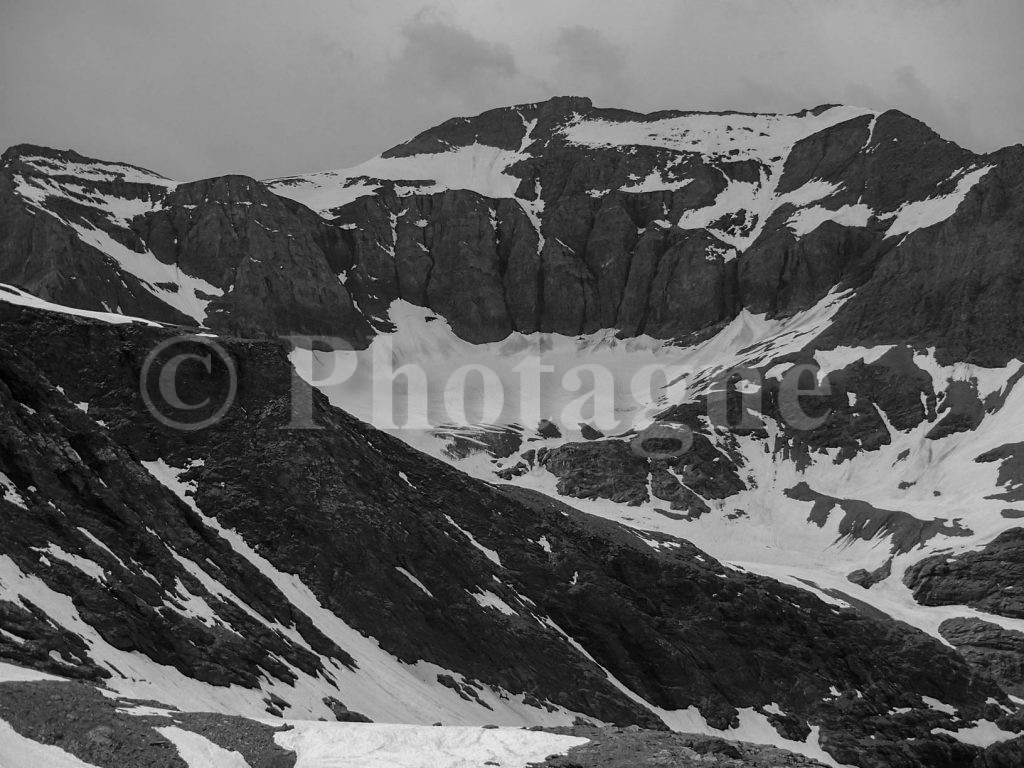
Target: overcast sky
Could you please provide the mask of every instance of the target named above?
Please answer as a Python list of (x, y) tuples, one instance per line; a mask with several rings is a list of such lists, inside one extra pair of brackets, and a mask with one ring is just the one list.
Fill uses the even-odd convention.
[(564, 94), (589, 95), (597, 105), (648, 111), (670, 108), (789, 112), (827, 102), (900, 109), (924, 120), (945, 136), (979, 152), (1024, 141), (1024, 2), (1020, 0), (529, 0), (303, 0), (218, 2), (214, 0), (0, 0), (0, 145), (30, 141), (139, 164), (181, 180), (234, 172), (263, 177), (350, 166), (450, 117)]

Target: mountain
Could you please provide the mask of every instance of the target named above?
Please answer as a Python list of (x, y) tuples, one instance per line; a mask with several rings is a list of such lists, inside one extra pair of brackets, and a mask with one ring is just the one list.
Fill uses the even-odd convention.
[[(0, 513), (0, 659), (103, 687), (104, 694), (228, 716), (558, 726), (584, 720), (769, 742), (827, 763), (869, 766), (1015, 766), (1021, 748), (1024, 624), (1013, 590), (1020, 589), (1018, 405), (1022, 148), (976, 156), (903, 114), (827, 106), (791, 115), (672, 112), (641, 115), (561, 98), (448, 121), (353, 169), (263, 181), (234, 176), (178, 184), (146, 170), (24, 144), (4, 152), (0, 171)], [(622, 424), (608, 427), (572, 405), (581, 387), (555, 387), (529, 409), (510, 402), (485, 426), (453, 419), (443, 386), (455, 369), (486, 366), (506, 392), (520, 392), (516, 367), (531, 355), (551, 366), (556, 383), (581, 364), (611, 371), (621, 384), (651, 363), (682, 370), (645, 408), (620, 385), (609, 395)], [(163, 342), (203, 356), (213, 338), (226, 356), (205, 371), (181, 368), (189, 395), (216, 404), (230, 384), (236, 396), (209, 428), (180, 430), (154, 417), (143, 398), (149, 359)], [(429, 392), (406, 428), (381, 423), (373, 409), (383, 360), (421, 370)], [(823, 388), (813, 426), (794, 424), (786, 373), (811, 364)], [(638, 433), (654, 425), (684, 426), (693, 437), (689, 451), (668, 456), (633, 452)], [(294, 429), (297, 391), (317, 429)], [(356, 374), (328, 382), (324, 362), (349, 364)]]
[(331, 333), (363, 347), (371, 327), (387, 328), (387, 310), (396, 298), (430, 308), (448, 319), (457, 335), (471, 342), (498, 341), (512, 331), (580, 334), (613, 327), (626, 336), (682, 337), (732, 320), (743, 310), (780, 317), (812, 306), (837, 285), (856, 290), (832, 330), (836, 341), (917, 342), (937, 346), (971, 363), (1002, 364), (1021, 348), (1012, 285), (1019, 237), (1022, 151), (1018, 146), (983, 156), (963, 150), (903, 113), (823, 106), (794, 116), (665, 112), (648, 115), (594, 108), (586, 98), (560, 98), (449, 121), (353, 169), (259, 182), (236, 175), (179, 185), (142, 169), (24, 145), (7, 150), (0, 169), (1, 280), (68, 306), (112, 310), (242, 334)]

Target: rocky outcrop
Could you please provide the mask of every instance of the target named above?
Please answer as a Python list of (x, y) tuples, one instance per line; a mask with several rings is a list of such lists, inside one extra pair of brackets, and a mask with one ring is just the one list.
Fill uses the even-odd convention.
[[(323, 664), (311, 648), (349, 666), (353, 660), (302, 616), (293, 616), (293, 607), (267, 577), (220, 542), (211, 541), (193, 512), (181, 504), (98, 425), (47, 383), (38, 369), (16, 349), (3, 343), (0, 358), (0, 472), (5, 490), (0, 499), (5, 535), (3, 554), (21, 574), (39, 573), (48, 589), (69, 597), (74, 609), (105, 643), (118, 650), (141, 653), (188, 676), (218, 686), (258, 687), (262, 675), (293, 682), (295, 668), (315, 675)], [(113, 670), (95, 663), (87, 641), (59, 623), (51, 626), (42, 607), (31, 601), (3, 600), (0, 607), (7, 633), (0, 637), (0, 655), (62, 675), (109, 678)], [(209, 624), (186, 617), (184, 607), (192, 595), (206, 602), (224, 618)], [(237, 586), (250, 611), (210, 591), (209, 583), (219, 578)], [(305, 645), (275, 634), (266, 622), (294, 623)], [(210, 569), (196, 575), (174, 553), (186, 553)], [(79, 567), (84, 560), (96, 563), (92, 569)]]
[[(352, 265), (353, 236), (349, 231), (327, 226), (318, 216), (292, 201), (273, 195), (260, 182), (240, 176), (229, 176), (179, 185), (130, 166), (107, 164), (69, 153), (22, 145), (9, 150), (0, 161), (0, 279), (60, 305), (114, 312), (183, 325), (202, 325), (239, 336), (314, 334), (339, 336), (362, 347), (372, 330), (342, 283)], [(197, 282), (194, 300), (187, 299), (191, 282)]]
[[(158, 729), (172, 727), (196, 735), (222, 749), (239, 754), (249, 768), (292, 768), (296, 763), (296, 753), (276, 745), (274, 732), (288, 730), (288, 726), (277, 727), (251, 719), (211, 713), (180, 712), (159, 702), (140, 702), (118, 697), (84, 682), (71, 683), (56, 681), (0, 682), (0, 721), (23, 737), (39, 744), (54, 746), (95, 768), (119, 768), (141, 766), (152, 768), (188, 768), (190, 763), (169, 738)], [(137, 708), (148, 704), (157, 707), (155, 712)]]
[(650, 501), (667, 501), (671, 509), (684, 512), (693, 519), (710, 510), (706, 500), (724, 498), (746, 488), (738, 473), (741, 460), (738, 456), (727, 457), (713, 445), (706, 434), (692, 432), (692, 442), (675, 458), (651, 458), (636, 449), (636, 440), (613, 439), (566, 443), (546, 451), (537, 457), (537, 463), (558, 478), (557, 490), (560, 495), (586, 499), (603, 499), (631, 506)]
[(342, 281), (352, 265), (353, 237), (348, 231), (328, 227), (306, 208), (270, 193), (263, 184), (243, 176), (226, 176), (177, 186), (162, 200), (160, 208), (131, 220), (131, 228), (160, 262), (174, 265), (184, 273), (203, 279), (223, 291), (207, 305), (205, 323), (210, 328), (239, 336), (310, 334), (342, 336), (362, 346), (371, 331)]
[(856, 339), (863, 345), (899, 339), (937, 345), (941, 358), (997, 366), (1020, 354), (1022, 348), (1020, 303), (1013, 287), (1019, 280), (1020, 264), (1015, 251), (1024, 219), (1024, 149), (1013, 147), (981, 160), (982, 166), (991, 166), (952, 217), (936, 225), (906, 234), (879, 258), (869, 278), (858, 289), (855, 297), (838, 316), (829, 338)]
[(923, 605), (967, 605), (989, 613), (1016, 618), (1024, 618), (1024, 529), (1014, 528), (1001, 533), (981, 549), (951, 556), (937, 555), (922, 560), (908, 568), (903, 581), (913, 590), (915, 599)]
[(654, 732), (630, 728), (599, 728), (579, 726), (571, 728), (552, 729), (557, 732), (589, 739), (588, 743), (570, 750), (566, 755), (549, 758), (537, 767), (564, 768), (651, 768), (668, 765), (678, 768), (709, 768), (721, 766), (742, 766), (746, 768), (820, 768), (826, 764), (781, 749), (691, 734)]
[[(93, 195), (119, 199), (144, 208), (163, 196), (167, 188), (156, 184), (125, 181), (114, 173), (86, 180), (62, 170), (80, 164), (88, 166), (98, 162), (76, 154), (20, 144), (0, 155), (0, 282), (13, 284), (48, 301), (91, 310), (117, 312), (171, 323), (192, 324), (195, 320), (151, 294), (136, 276), (121, 269), (100, 244), (112, 250), (122, 246), (130, 255), (144, 249), (137, 236), (116, 225), (89, 204)], [(26, 193), (51, 203), (52, 214), (26, 203)], [(102, 239), (84, 240), (78, 227), (99, 233)], [(72, 184), (83, 191), (70, 195), (66, 186)]]
[(974, 618), (956, 618), (944, 620), (938, 629), (945, 639), (954, 645), (970, 664), (999, 683), (1003, 690), (1018, 697), (1024, 696), (1024, 633), (1006, 629), (994, 623)]

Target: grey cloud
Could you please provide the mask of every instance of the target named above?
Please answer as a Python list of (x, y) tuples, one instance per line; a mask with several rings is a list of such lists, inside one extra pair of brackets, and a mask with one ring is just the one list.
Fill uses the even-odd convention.
[(305, 0), (287, 4), (177, 0), (173, 3), (127, 3), (117, 0), (65, 4), (59, 12), (42, 0), (0, 0), (0, 149), (20, 140), (73, 148), (90, 155), (134, 162), (181, 179), (231, 172), (268, 176), (351, 166), (450, 117), (567, 93), (591, 96), (598, 104), (646, 111), (671, 108), (790, 112), (829, 101), (903, 110), (970, 149), (986, 151), (1024, 139), (1024, 91), (1015, 84), (1024, 62), (1018, 31), (1024, 24), (1024, 4), (1017, 0), (956, 1), (834, 0), (646, 0), (639, 5), (616, 0)]
[(445, 89), (478, 89), (491, 86), (495, 80), (514, 78), (520, 74), (513, 53), (507, 46), (483, 41), (462, 29), (421, 15), (402, 27), (401, 33), (405, 43), (401, 55), (391, 63), (393, 75), (414, 80), (425, 80), (433, 86)]
[(621, 96), (626, 88), (625, 68), (626, 60), (624, 49), (611, 41), (599, 31), (589, 27), (574, 25), (560, 30), (553, 44), (553, 49), (558, 59), (558, 80), (572, 86), (573, 93), (588, 95), (601, 102), (615, 105), (614, 100)]

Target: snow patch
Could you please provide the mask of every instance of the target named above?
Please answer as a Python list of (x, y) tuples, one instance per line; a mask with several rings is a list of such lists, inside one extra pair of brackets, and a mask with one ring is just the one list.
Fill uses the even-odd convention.
[(886, 233), (886, 237), (892, 237), (901, 234), (905, 234), (943, 222), (954, 214), (971, 189), (991, 170), (993, 166), (986, 166), (969, 172), (963, 172), (953, 192), (946, 195), (905, 203), (891, 215), (893, 219)]
[(80, 309), (57, 304), (44, 300), (8, 284), (0, 284), (0, 302), (41, 310), (82, 317), (113, 324), (123, 324), (135, 322), (154, 327), (161, 327), (160, 323), (140, 318), (112, 312), (101, 312)]
[(92, 561), (75, 554), (66, 551), (57, 545), (51, 542), (45, 549), (33, 548), (34, 551), (42, 553), (55, 559), (60, 560), (76, 568), (95, 580), (102, 582), (106, 582), (106, 575), (104, 569)]
[(565, 127), (561, 133), (567, 141), (578, 145), (595, 147), (648, 146), (683, 152), (691, 152), (714, 158), (727, 158), (735, 160), (751, 159), (769, 162), (780, 156), (784, 157), (792, 146), (800, 140), (833, 125), (873, 112), (855, 107), (839, 106), (827, 109), (816, 115), (808, 113), (800, 115), (723, 113), (715, 114), (696, 112), (658, 120), (613, 121), (602, 119), (581, 119)]
[(291, 730), (275, 733), (274, 737), (277, 744), (298, 754), (297, 768), (441, 768), (478, 768), (485, 765), (498, 765), (504, 768), (523, 768), (587, 743), (585, 738), (507, 728), (439, 727), (386, 724), (320, 723), (290, 721)]
[(874, 213), (866, 204), (859, 203), (854, 205), (845, 205), (835, 210), (817, 206), (808, 207), (797, 211), (787, 220), (786, 224), (794, 233), (797, 237), (801, 237), (813, 231), (827, 221), (831, 221), (846, 227), (866, 227)]
[(493, 563), (499, 567), (503, 567), (498, 553), (484, 546), (475, 539), (472, 534), (460, 526), (449, 516), (445, 515), (446, 520), (468, 538), (471, 544)]
[(182, 760), (191, 768), (251, 768), (239, 752), (226, 749), (205, 738), (200, 734), (173, 726), (166, 726), (153, 728), (173, 744)]
[[(115, 261), (121, 269), (137, 278), (146, 290), (160, 300), (195, 320), (200, 326), (205, 322), (206, 308), (212, 298), (222, 296), (224, 292), (206, 281), (181, 272), (176, 265), (165, 264), (148, 251), (137, 252), (110, 237), (106, 232), (73, 222), (68, 222), (81, 239)], [(162, 287), (168, 284), (174, 287)]]
[(521, 151), (512, 151), (479, 144), (450, 149), (445, 152), (386, 158), (379, 156), (349, 169), (268, 180), (267, 184), (275, 194), (298, 201), (325, 217), (331, 217), (331, 211), (377, 191), (383, 181), (397, 182), (396, 191), (400, 196), (414, 194), (430, 194), (449, 189), (467, 189), (489, 198), (513, 198), (520, 183), (519, 179), (507, 173), (507, 169), (525, 157)]
[(19, 492), (13, 481), (4, 473), (0, 472), (0, 498), (21, 508), (27, 510), (26, 502)]
[(983, 719), (975, 722), (972, 726), (955, 731), (939, 728), (932, 729), (931, 734), (947, 734), (962, 743), (984, 748), (996, 743), (1017, 738), (1022, 734), (1004, 730), (992, 721)]
[(488, 590), (481, 590), (480, 592), (470, 593), (480, 606), (486, 608), (494, 608), (506, 615), (513, 616), (518, 615), (518, 612), (510, 606), (496, 594)]
[(87, 763), (58, 747), (42, 744), (19, 734), (6, 722), (0, 719), (0, 755), (3, 759), (3, 765), (12, 768), (38, 768), (42, 766), (49, 768), (96, 768), (93, 764)]
[(396, 570), (404, 576), (422, 591), (430, 597), (434, 599), (434, 595), (431, 592), (422, 582), (406, 569), (396, 566)]

